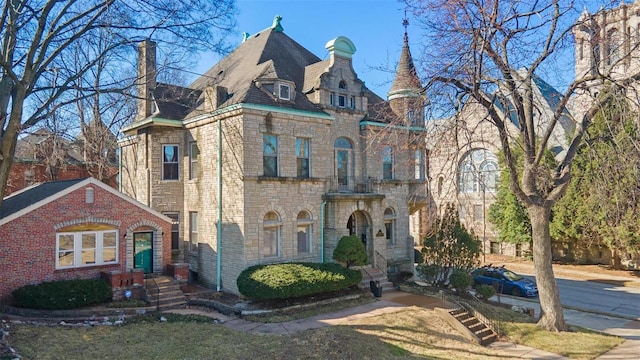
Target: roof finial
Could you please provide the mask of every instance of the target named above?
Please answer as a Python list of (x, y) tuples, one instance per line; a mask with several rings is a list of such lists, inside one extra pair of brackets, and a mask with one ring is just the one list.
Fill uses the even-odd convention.
[(243, 42), (247, 41), (250, 37), (250, 34), (247, 32), (243, 32), (242, 35), (242, 42)]
[(274, 18), (272, 26), (273, 31), (276, 32), (283, 32), (284, 29), (283, 28), (280, 23), (280, 22), (282, 19), (283, 18), (279, 15), (276, 15)]
[(405, 29), (404, 36), (404, 40), (407, 41), (408, 41), (408, 28), (409, 22), (407, 18), (406, 9), (405, 10), (405, 15), (403, 21), (403, 25)]

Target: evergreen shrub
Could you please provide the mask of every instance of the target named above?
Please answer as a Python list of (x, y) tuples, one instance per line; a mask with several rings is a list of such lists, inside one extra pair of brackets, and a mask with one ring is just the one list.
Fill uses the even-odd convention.
[(296, 298), (316, 294), (338, 291), (357, 285), (362, 280), (362, 274), (358, 271), (348, 269), (336, 263), (284, 263), (282, 264), (256, 265), (244, 270), (237, 278), (238, 289), (241, 294), (251, 299), (264, 300)]
[(19, 307), (34, 309), (57, 310), (75, 309), (94, 304), (102, 303), (111, 300), (112, 296), (112, 289), (109, 283), (101, 279), (76, 279), (74, 280), (65, 280), (46, 282), (34, 285), (27, 285), (14, 290), (12, 294), (15, 304)]

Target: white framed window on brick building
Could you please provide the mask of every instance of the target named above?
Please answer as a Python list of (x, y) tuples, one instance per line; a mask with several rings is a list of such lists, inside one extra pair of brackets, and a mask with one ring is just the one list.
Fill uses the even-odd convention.
[(296, 138), (296, 147), (297, 169), (297, 178), (310, 178), (310, 139), (306, 138)]
[(100, 265), (115, 264), (118, 262), (118, 230), (104, 230), (102, 231), (64, 232), (56, 233), (56, 269), (74, 268)]
[(263, 240), (262, 253), (264, 257), (275, 257), (279, 256), (279, 248), (281, 232), (282, 223), (279, 215), (275, 211), (270, 211), (264, 216), (263, 223)]
[(167, 144), (162, 147), (163, 151), (163, 155), (162, 180), (179, 180), (179, 162), (178, 151), (179, 149), (178, 145), (172, 144)]
[(311, 251), (311, 247), (313, 224), (313, 219), (308, 211), (301, 211), (297, 217), (297, 247), (298, 253), (308, 253)]
[(263, 134), (263, 175), (270, 177), (278, 177), (278, 137), (273, 134)]
[(199, 149), (197, 144), (196, 142), (192, 142), (191, 144), (190, 142), (189, 157), (190, 162), (189, 175), (189, 179), (197, 179), (198, 167)]
[(197, 252), (198, 248), (198, 212), (189, 212), (189, 237), (190, 251)]

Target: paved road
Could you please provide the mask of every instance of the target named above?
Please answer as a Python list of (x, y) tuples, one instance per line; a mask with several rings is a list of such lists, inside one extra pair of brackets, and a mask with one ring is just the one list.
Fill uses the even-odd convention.
[(567, 306), (626, 317), (640, 319), (640, 289), (613, 285), (596, 282), (564, 279), (557, 279), (562, 305)]
[[(591, 311), (631, 319), (640, 319), (640, 288), (625, 287), (598, 282), (573, 279), (557, 279), (561, 301), (564, 307), (575, 308), (581, 310)], [(533, 276), (525, 275), (525, 276), (533, 280)], [(537, 302), (537, 299), (531, 299)]]

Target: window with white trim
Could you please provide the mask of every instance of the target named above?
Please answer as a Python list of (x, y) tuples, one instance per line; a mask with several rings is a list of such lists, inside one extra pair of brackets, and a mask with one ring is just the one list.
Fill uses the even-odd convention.
[(415, 149), (414, 152), (414, 179), (417, 180), (424, 180), (425, 178), (425, 161), (424, 150), (420, 149)]
[(290, 86), (285, 84), (279, 84), (279, 98), (285, 100), (290, 100)]
[(163, 145), (163, 161), (162, 176), (162, 180), (178, 180), (179, 178), (178, 145)]
[(56, 234), (56, 269), (61, 269), (103, 265), (114, 264), (118, 263), (118, 230), (105, 230), (102, 231), (64, 232)]
[(346, 107), (346, 96), (344, 95), (338, 95), (338, 107), (339, 107), (343, 108)]
[(196, 142), (192, 142), (191, 144), (190, 142), (190, 151), (189, 158), (190, 160), (189, 179), (197, 179), (198, 165), (199, 149)]
[(278, 136), (271, 134), (263, 134), (263, 176), (276, 177), (278, 176)]
[(311, 242), (312, 236), (313, 220), (309, 212), (305, 211), (301, 211), (297, 217), (297, 237), (298, 253), (309, 253), (311, 250)]
[(335, 95), (334, 93), (330, 93), (330, 95), (329, 102), (331, 106), (335, 106)]
[(492, 193), (496, 191), (497, 183), (499, 179), (499, 171), (497, 157), (488, 150), (484, 149), (474, 149), (466, 154), (463, 158), (458, 167), (458, 193), (477, 193), (488, 192)]
[(281, 232), (282, 223), (280, 217), (276, 212), (270, 211), (265, 216), (263, 220), (263, 232), (264, 236), (263, 243), (263, 248), (262, 253), (264, 257), (275, 257), (279, 255), (279, 248)]
[(392, 245), (395, 244), (395, 235), (394, 237), (395, 228), (396, 216), (394, 210), (391, 208), (386, 208), (384, 212), (384, 219), (386, 234), (386, 240), (388, 245)]

